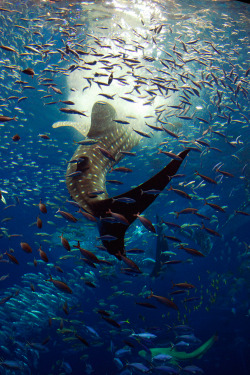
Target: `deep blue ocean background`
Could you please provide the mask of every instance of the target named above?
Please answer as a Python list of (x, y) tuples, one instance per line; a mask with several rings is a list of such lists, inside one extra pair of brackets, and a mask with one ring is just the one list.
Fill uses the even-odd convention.
[[(181, 350), (191, 352), (217, 332), (218, 339), (202, 358), (180, 363), (172, 367), (182, 374), (189, 373), (180, 369), (193, 364), (200, 369), (192, 372), (217, 375), (228, 374), (246, 375), (250, 369), (250, 289), (249, 178), (250, 174), (249, 141), (249, 5), (238, 2), (181, 1), (177, 2), (124, 2), (118, 3), (95, 1), (91, 2), (7, 1), (0, 1), (0, 45), (14, 48), (18, 53), (0, 49), (0, 115), (17, 119), (0, 123), (1, 146), (0, 189), (3, 198), (0, 202), (0, 258), (0, 374), (7, 374), (136, 374), (142, 372), (129, 365), (137, 362), (151, 367), (138, 353), (143, 348), (168, 347), (182, 340), (177, 337), (185, 333), (185, 329), (178, 331), (174, 326), (188, 325), (187, 333), (196, 335), (197, 343), (188, 342)], [(65, 182), (67, 164), (76, 149), (75, 141), (79, 141), (84, 137), (71, 127), (52, 128), (53, 123), (60, 121), (76, 121), (76, 117), (60, 112), (62, 105), (59, 100), (72, 100), (74, 94), (78, 110), (85, 110), (86, 95), (83, 99), (81, 91), (72, 91), (74, 80), (68, 81), (69, 66), (79, 62), (72, 53), (61, 60), (61, 52), (67, 44), (74, 49), (77, 42), (84, 46), (90, 44), (98, 48), (91, 37), (107, 31), (97, 26), (110, 27), (126, 14), (132, 14), (133, 9), (146, 13), (142, 30), (159, 39), (159, 45), (173, 55), (173, 46), (183, 53), (178, 37), (186, 42), (199, 37), (196, 56), (202, 57), (206, 48), (213, 56), (213, 74), (217, 74), (218, 82), (209, 73), (209, 66), (190, 64), (193, 81), (209, 81), (211, 85), (203, 85), (200, 96), (191, 95), (193, 114), (208, 121), (176, 119), (176, 130), (192, 142), (201, 137), (217, 150), (198, 145), (202, 152), (191, 152), (178, 172), (186, 176), (173, 179), (171, 185), (193, 196), (191, 202), (166, 189), (143, 214), (156, 226), (162, 219), (183, 226), (176, 230), (161, 223), (164, 234), (179, 238), (187, 246), (201, 251), (206, 257), (193, 256), (178, 248), (178, 244), (169, 240), (164, 251), (169, 251), (168, 260), (179, 259), (184, 263), (163, 267), (161, 274), (154, 278), (150, 274), (154, 266), (157, 236), (146, 230), (137, 219), (128, 230), (125, 239), (126, 249), (137, 248), (146, 251), (141, 255), (131, 255), (131, 259), (141, 268), (142, 274), (127, 275), (122, 272), (123, 263), (95, 246), (102, 244), (96, 238), (99, 234), (95, 224), (83, 218), (72, 204), (67, 202), (70, 198)], [(132, 168), (132, 174), (108, 173), (108, 179), (122, 181), (122, 185), (107, 184), (108, 195), (113, 196), (124, 193), (148, 179), (163, 168), (171, 159), (159, 152), (160, 142), (168, 141), (168, 150), (178, 154), (185, 146), (163, 133), (149, 139), (143, 137), (133, 151), (137, 153), (137, 157), (126, 157), (117, 165)], [(190, 282), (196, 288), (172, 297), (180, 310), (174, 310), (161, 304), (153, 298), (147, 299), (151, 290), (157, 295), (171, 298), (172, 283)], [(81, 261), (78, 251), (73, 248), (79, 240), (84, 248), (94, 252), (98, 257), (111, 261), (113, 266), (97, 264), (95, 269)], [(219, 233), (220, 237), (210, 234), (202, 228), (202, 219), (195, 215), (180, 215), (177, 220), (176, 213), (187, 207), (194, 207), (211, 220), (204, 220), (204, 225)], [(71, 295), (57, 289), (49, 279), (51, 274), (54, 279), (63, 281), (73, 290)], [(114, 327), (103, 320), (97, 309), (108, 311), (121, 328)], [(148, 332), (158, 336), (152, 340), (134, 340), (130, 334)], [(154, 42), (149, 38), (152, 53), (158, 60), (150, 65), (150, 69), (164, 69), (159, 62), (163, 57), (154, 52)], [(78, 223), (69, 223), (56, 212), (59, 208), (77, 217)], [(63, 94), (59, 95), (43, 83), (42, 78), (51, 78)], [(131, 351), (120, 358), (123, 368), (118, 368), (116, 351), (123, 348)], [(73, 249), (69, 252), (63, 247), (59, 238), (63, 233)], [(196, 171), (217, 181), (216, 185), (204, 181), (196, 175)], [(40, 244), (50, 260), (47, 264), (40, 258), (38, 250)], [(226, 212), (219, 212), (204, 204), (205, 200), (224, 208)], [(184, 85), (178, 74), (181, 70), (168, 69), (178, 81), (176, 87)], [(235, 177), (226, 177), (215, 170), (218, 163), (223, 163), (220, 169), (231, 173)], [(139, 306), (134, 302), (147, 302), (155, 304), (155, 310)], [(28, 243), (32, 249), (31, 254), (21, 250), (20, 241)], [(35, 69), (34, 77), (20, 72), (29, 67)], [(47, 206), (47, 214), (43, 214), (38, 207), (40, 200)], [(159, 35), (151, 29), (160, 24), (165, 25)], [(36, 53), (26, 49), (24, 45), (49, 52)], [(6, 252), (15, 256), (19, 264), (12, 263)], [(90, 346), (83, 344), (74, 334), (86, 339)], [(221, 134), (212, 133), (202, 134), (210, 127)], [(36, 224), (38, 215), (44, 225), (39, 229)], [(119, 27), (114, 35), (105, 35), (108, 40), (118, 35)], [(169, 105), (179, 105), (177, 96)], [(165, 373), (154, 369), (155, 361), (150, 373)], [(91, 281), (96, 287), (86, 286), (85, 281)], [(101, 98), (90, 93), (93, 102)], [(198, 297), (190, 302), (184, 302), (185, 298)], [(133, 347), (126, 346), (125, 340), (130, 340)], [(20, 140), (14, 141), (12, 136), (20, 135)], [(55, 266), (60, 266), (64, 273), (58, 272)], [(47, 134), (49, 139), (42, 138), (40, 134)], [(219, 53), (215, 51), (207, 41), (212, 43)], [(48, 19), (57, 16), (61, 21)], [(204, 108), (197, 114), (200, 104)], [(149, 132), (149, 128), (140, 128), (145, 132)], [(45, 105), (54, 100), (57, 104)], [(160, 126), (156, 119), (154, 125)]]

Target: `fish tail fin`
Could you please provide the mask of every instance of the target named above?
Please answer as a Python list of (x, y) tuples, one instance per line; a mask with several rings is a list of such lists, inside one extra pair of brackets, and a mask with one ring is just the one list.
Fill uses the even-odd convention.
[(150, 290), (150, 295), (147, 297), (148, 299), (153, 297), (153, 292), (154, 291)]
[(73, 245), (73, 247), (80, 249), (80, 241), (78, 239), (77, 244), (78, 245)]

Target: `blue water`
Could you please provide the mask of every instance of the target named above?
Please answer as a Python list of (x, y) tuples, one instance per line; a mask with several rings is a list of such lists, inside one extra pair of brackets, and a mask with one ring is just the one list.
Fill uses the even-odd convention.
[[(216, 333), (219, 338), (201, 358), (164, 364), (173, 368), (172, 373), (235, 374), (244, 375), (249, 373), (250, 263), (249, 240), (249, 118), (249, 6), (240, 2), (181, 1), (177, 2), (94, 2), (34, 1), (12, 2), (2, 1), (0, 7), (0, 45), (14, 50), (0, 49), (0, 115), (16, 119), (1, 122), (0, 223), (0, 370), (1, 374), (139, 374), (144, 371), (135, 368), (135, 363), (146, 366), (151, 374), (171, 373), (160, 369), (156, 361), (146, 361), (137, 353), (144, 349), (167, 347), (191, 353)], [(151, 138), (141, 137), (139, 143), (132, 150), (137, 156), (127, 156), (117, 164), (132, 169), (133, 173), (108, 172), (107, 179), (121, 181), (122, 185), (106, 184), (109, 197), (125, 193), (153, 176), (172, 160), (158, 149), (178, 154), (186, 147), (197, 147), (201, 152), (191, 151), (177, 172), (185, 176), (175, 178), (143, 214), (166, 235), (177, 237), (184, 246), (198, 250), (206, 256), (193, 256), (180, 248), (177, 242), (165, 240), (166, 260), (182, 260), (180, 264), (164, 265), (156, 278), (150, 276), (154, 267), (158, 236), (150, 232), (137, 219), (129, 228), (125, 237), (125, 249), (139, 248), (146, 252), (139, 255), (128, 255), (140, 268), (143, 273), (127, 275), (123, 270), (127, 265), (96, 246), (101, 245), (96, 224), (84, 219), (71, 203), (65, 180), (67, 165), (76, 149), (75, 141), (83, 140), (83, 135), (71, 127), (51, 128), (56, 121), (76, 121), (90, 127), (91, 106), (100, 99), (115, 106), (119, 119), (134, 117), (133, 127), (150, 134)], [(109, 87), (98, 87), (96, 72), (110, 74), (101, 60), (105, 58), (113, 63), (114, 78), (124, 74), (126, 86), (114, 80)], [(80, 259), (80, 253), (75, 247), (78, 241), (99, 258), (110, 261), (112, 265), (97, 264), (94, 269)], [(178, 139), (146, 127), (145, 122), (158, 127), (166, 120), (171, 131), (179, 135)], [(155, 298), (149, 298), (151, 290), (156, 295), (172, 299), (178, 307), (178, 311), (159, 303)], [(202, 219), (194, 214), (175, 214), (188, 207), (196, 208), (211, 220)], [(50, 281), (50, 273), (54, 280), (63, 281), (72, 291), (72, 295), (60, 290)], [(63, 107), (86, 111), (87, 117), (66, 114), (58, 110)], [(165, 79), (164, 85), (177, 89), (166, 92), (151, 82), (156, 77)], [(58, 208), (70, 213), (78, 219), (77, 223), (69, 223), (57, 212)], [(74, 51), (79, 49), (91, 52), (89, 58), (65, 52), (67, 44)], [(105, 310), (120, 327), (115, 327), (103, 319), (98, 309)], [(140, 59), (142, 68), (127, 66), (122, 58)], [(170, 185), (189, 194), (192, 199), (188, 200), (169, 190)], [(157, 336), (153, 339), (134, 339), (131, 335), (146, 332)], [(63, 234), (72, 247), (70, 253), (63, 247), (59, 237)], [(194, 289), (174, 288), (172, 283), (188, 283), (194, 285)], [(85, 69), (70, 73), (69, 66), (85, 64)], [(20, 245), (21, 241), (31, 245), (32, 253), (24, 252)], [(47, 263), (42, 260), (38, 250), (40, 246), (50, 259)], [(182, 226), (178, 230), (158, 222), (162, 220)], [(116, 94), (115, 100), (104, 100), (100, 93)], [(209, 182), (196, 175), (196, 171), (213, 179), (217, 184)], [(47, 206), (47, 214), (42, 213), (38, 207), (40, 200)], [(156, 308), (139, 307), (136, 302), (152, 303)], [(63, 94), (58, 94), (43, 83), (54, 84)], [(124, 94), (138, 102), (133, 104), (120, 99)], [(184, 334), (195, 335), (196, 341), (179, 338)], [(26, 68), (34, 69), (34, 77), (21, 72)], [(221, 235), (217, 236), (201, 228), (202, 224)], [(65, 105), (58, 101), (72, 100), (76, 106)], [(6, 253), (16, 256), (19, 264), (13, 263)], [(120, 357), (116, 350), (125, 349), (130, 352)], [(206, 202), (220, 206), (225, 212), (210, 207)], [(37, 227), (37, 216), (42, 220), (42, 228)], [(191, 103), (176, 108), (182, 100)], [(180, 294), (170, 295), (175, 289), (182, 289)], [(85, 285), (86, 281), (93, 282), (95, 288)], [(21, 137), (17, 142), (11, 138), (17, 134)], [(141, 104), (154, 97), (150, 105)], [(206, 142), (209, 146), (197, 143), (197, 139)], [(153, 61), (145, 60), (145, 56), (155, 57)], [(160, 142), (168, 142), (165, 150)], [(59, 272), (54, 266), (59, 266), (64, 272)], [(76, 335), (87, 341), (88, 347)], [(174, 346), (184, 340), (184, 346)], [(95, 59), (96, 65), (86, 64)], [(184, 366), (198, 366), (188, 370)], [(189, 116), (186, 120), (178, 116)], [(49, 139), (41, 138), (45, 133)]]

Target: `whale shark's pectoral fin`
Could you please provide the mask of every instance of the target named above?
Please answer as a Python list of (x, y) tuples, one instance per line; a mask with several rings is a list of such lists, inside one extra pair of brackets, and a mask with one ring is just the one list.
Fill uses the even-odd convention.
[(58, 121), (52, 125), (53, 128), (66, 127), (71, 127), (75, 129), (84, 136), (86, 137), (88, 133), (89, 129), (89, 127), (84, 125), (83, 123), (74, 122), (68, 121)]
[[(141, 213), (151, 204), (170, 181), (172, 176), (176, 174), (185, 157), (186, 157), (189, 151), (188, 148), (179, 154), (182, 160), (173, 160), (164, 168), (150, 179), (133, 189), (125, 193), (115, 197), (93, 202), (92, 209), (96, 217), (103, 218), (110, 216), (108, 212), (110, 210), (115, 213), (123, 215), (130, 224), (126, 225), (122, 223), (111, 223), (104, 220), (100, 220), (99, 225), (99, 231), (101, 236), (107, 234), (112, 235), (118, 239), (111, 241), (103, 241), (104, 245), (110, 253), (115, 255), (124, 253), (124, 235), (129, 225), (136, 219), (136, 214)], [(160, 192), (156, 194), (143, 194), (143, 191), (152, 190), (152, 189)], [(133, 199), (134, 203), (126, 203), (120, 200), (125, 197)]]

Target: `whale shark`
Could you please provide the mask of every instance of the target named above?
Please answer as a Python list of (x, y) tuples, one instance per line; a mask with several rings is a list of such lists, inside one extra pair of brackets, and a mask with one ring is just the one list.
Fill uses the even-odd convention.
[[(57, 127), (69, 125), (73, 127), (86, 137), (83, 143), (78, 146), (68, 165), (66, 175), (66, 184), (70, 195), (73, 200), (88, 213), (94, 216), (97, 220), (100, 237), (104, 246), (110, 254), (115, 255), (119, 260), (121, 255), (125, 255), (124, 239), (125, 233), (128, 228), (136, 219), (138, 214), (140, 214), (152, 203), (177, 172), (189, 151), (187, 148), (179, 154), (179, 160), (173, 160), (159, 172), (145, 182), (125, 193), (114, 197), (109, 197), (106, 188), (106, 175), (109, 170), (124, 157), (123, 151), (128, 152), (139, 143), (141, 136), (128, 126), (116, 121), (117, 117), (116, 112), (113, 106), (106, 102), (98, 101), (93, 105), (91, 115), (91, 125), (87, 134), (84, 126), (65, 122), (61, 123), (57, 123), (52, 127)], [(126, 222), (122, 221), (113, 221), (104, 219), (112, 217), (112, 213), (122, 215)], [(157, 190), (155, 194), (143, 194), (143, 191), (153, 190)]]

